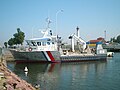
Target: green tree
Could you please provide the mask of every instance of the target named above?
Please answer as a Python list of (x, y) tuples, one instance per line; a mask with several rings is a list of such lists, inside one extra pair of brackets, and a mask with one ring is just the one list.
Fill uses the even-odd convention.
[(14, 38), (10, 38), (8, 42), (9, 47), (10, 46), (13, 46), (14, 44)]
[(117, 37), (117, 42), (120, 43), (120, 35), (118, 36)]
[(21, 44), (22, 45), (24, 41), (25, 36), (24, 32), (21, 31), (20, 28), (17, 28), (17, 33), (13, 34), (14, 38), (9, 39), (8, 44), (8, 45), (12, 46), (13, 45)]
[(14, 36), (14, 44), (21, 44), (22, 45), (24, 41), (25, 36), (24, 32), (21, 31), (20, 28), (17, 28), (17, 33), (16, 33), (12, 36)]
[(4, 42), (4, 45), (7, 49), (7, 42)]

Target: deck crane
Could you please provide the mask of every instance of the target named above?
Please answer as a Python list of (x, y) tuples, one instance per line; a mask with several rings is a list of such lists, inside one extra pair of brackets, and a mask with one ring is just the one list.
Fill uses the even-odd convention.
[(85, 50), (87, 46), (86, 47), (86, 43), (79, 35), (79, 28), (78, 27), (76, 28), (77, 32), (75, 35), (75, 33), (71, 35), (70, 35), (69, 39), (71, 39), (72, 51), (73, 53), (75, 51), (74, 46), (75, 41), (74, 40), (78, 41), (77, 42), (77, 45), (81, 45), (82, 47), (82, 52), (85, 52)]
[(78, 43), (78, 44), (82, 45), (83, 52), (85, 52), (86, 47), (86, 43), (82, 38), (77, 36), (78, 35), (73, 34), (70, 36), (72, 47), (72, 51), (74, 52), (75, 51), (74, 48), (74, 41), (75, 39)]

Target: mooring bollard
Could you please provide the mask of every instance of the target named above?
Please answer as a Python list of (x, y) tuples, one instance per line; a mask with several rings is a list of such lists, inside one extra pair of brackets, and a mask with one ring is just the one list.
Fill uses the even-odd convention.
[(16, 89), (16, 85), (18, 84), (14, 83), (13, 85), (14, 89)]

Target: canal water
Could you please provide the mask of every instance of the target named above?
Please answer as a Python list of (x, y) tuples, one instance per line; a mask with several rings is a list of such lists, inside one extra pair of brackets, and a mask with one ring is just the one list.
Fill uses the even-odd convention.
[[(71, 63), (51, 64), (32, 63), (18, 64), (12, 62), (8, 62), (7, 65), (9, 69), (15, 73), (20, 77), (33, 85), (38, 84), (40, 85), (40, 90), (120, 90), (120, 53), (115, 53), (113, 58), (108, 58), (108, 60), (104, 62), (87, 62), (75, 63)], [(26, 65), (28, 69), (28, 73), (24, 72), (24, 69)]]

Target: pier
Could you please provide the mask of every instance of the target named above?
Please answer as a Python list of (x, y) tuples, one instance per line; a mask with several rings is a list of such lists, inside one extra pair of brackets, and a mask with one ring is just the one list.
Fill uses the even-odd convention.
[(107, 45), (103, 45), (103, 48), (106, 49), (108, 50), (106, 51), (115, 52), (120, 52), (120, 45), (114, 45), (111, 44)]

